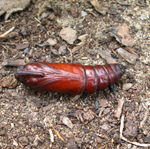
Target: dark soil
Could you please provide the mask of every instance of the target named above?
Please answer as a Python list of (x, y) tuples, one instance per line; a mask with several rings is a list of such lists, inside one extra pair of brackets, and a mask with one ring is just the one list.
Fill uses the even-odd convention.
[[(44, 1), (32, 2), (26, 10), (12, 14), (8, 21), (4, 21), (4, 15), (0, 19), (0, 35), (7, 31), (14, 26), (14, 35), (3, 38), (0, 38), (0, 76), (1, 80), (0, 93), (0, 148), (10, 149), (15, 148), (36, 148), (40, 149), (53, 148), (83, 149), (87, 148), (91, 149), (95, 148), (99, 149), (110, 148), (144, 148), (130, 144), (120, 138), (120, 119), (123, 114), (125, 116), (123, 134), (129, 141), (144, 144), (150, 144), (150, 116), (149, 112), (150, 100), (150, 26), (150, 19), (146, 16), (150, 16), (150, 7), (147, 3), (133, 0), (130, 6), (120, 4), (115, 1), (104, 1), (102, 6), (108, 7), (107, 13), (103, 15), (96, 11), (90, 2), (81, 0), (77, 1), (64, 1), (58, 0), (50, 3), (51, 8), (47, 8), (42, 5)], [(97, 65), (106, 64), (106, 60), (100, 56), (98, 49), (109, 50), (112, 56), (117, 62), (128, 66), (124, 75), (115, 85), (117, 94), (115, 95), (108, 88), (90, 95), (84, 94), (79, 96), (57, 93), (36, 91), (30, 89), (14, 79), (14, 75), (17, 67), (11, 65), (7, 66), (2, 63), (10, 59), (17, 60), (24, 60), (25, 63), (40, 61), (59, 63), (79, 63), (85, 65)], [(129, 27), (131, 37), (135, 40), (136, 44), (133, 48), (134, 52), (139, 56), (135, 64), (130, 64), (118, 54), (114, 55), (114, 51), (120, 47), (125, 47), (116, 41), (115, 38), (110, 36), (109, 32), (115, 27), (122, 25), (122, 23), (126, 23)], [(65, 27), (69, 26), (77, 32), (77, 38), (85, 33), (89, 35), (85, 44), (71, 55), (71, 51), (80, 41), (76, 40), (71, 46), (59, 36), (59, 32)], [(42, 44), (50, 38), (56, 39), (57, 43), (53, 48), (53, 52), (48, 46), (41, 47), (36, 44)], [(121, 98), (124, 102), (122, 112), (119, 118), (115, 118), (118, 102)], [(64, 140), (61, 140), (50, 125), (48, 118), (59, 133)], [(57, 52), (59, 45), (66, 45), (67, 51)], [(72, 121), (73, 128), (68, 127), (71, 125), (65, 125), (63, 119), (68, 117), (67, 121)], [(48, 17), (37, 17), (40, 7), (43, 15), (48, 13)], [(123, 89), (123, 85), (127, 83), (131, 83), (132, 87), (126, 90)], [(51, 141), (50, 134), (51, 129), (54, 136), (54, 142)], [(18, 49), (16, 44), (22, 44), (26, 42), (26, 45), (22, 45)], [(82, 11), (86, 12), (87, 16), (81, 16)], [(143, 15), (148, 18), (143, 19)]]

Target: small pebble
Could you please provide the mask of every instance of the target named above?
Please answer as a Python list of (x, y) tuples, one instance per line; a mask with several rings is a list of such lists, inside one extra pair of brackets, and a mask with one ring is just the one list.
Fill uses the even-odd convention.
[(58, 50), (58, 53), (61, 55), (65, 55), (66, 53), (66, 47), (64, 46), (60, 46)]
[(141, 14), (141, 17), (140, 17), (142, 21), (146, 20), (147, 18), (145, 15)]
[(87, 12), (83, 11), (81, 11), (81, 17), (83, 17), (87, 16)]
[(98, 110), (99, 106), (99, 102), (96, 98), (95, 105), (95, 110)]
[(0, 127), (0, 136), (4, 136), (6, 133), (6, 129), (4, 127)]
[(18, 138), (18, 141), (24, 146), (28, 145), (29, 141), (27, 137), (26, 136), (22, 136)]
[(25, 48), (24, 51), (24, 55), (28, 54), (29, 52), (29, 48)]
[(135, 27), (137, 30), (141, 30), (142, 27), (141, 26), (138, 22), (135, 26)]
[(146, 136), (144, 139), (144, 143), (150, 143), (150, 136)]

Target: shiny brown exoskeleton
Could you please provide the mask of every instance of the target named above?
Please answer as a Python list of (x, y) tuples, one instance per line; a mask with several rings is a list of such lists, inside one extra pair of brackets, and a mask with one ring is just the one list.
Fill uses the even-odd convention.
[(125, 71), (125, 67), (123, 65), (119, 64), (114, 64), (98, 65), (92, 66), (88, 65), (84, 66), (80, 64), (74, 64), (58, 63), (36, 62), (34, 63), (30, 63), (25, 65), (18, 68), (15, 75), (17, 79), (17, 80), (30, 87), (31, 88), (38, 90), (51, 91), (65, 93), (76, 94), (80, 94), (84, 92), (90, 94), (95, 92), (96, 91), (103, 90), (114, 83), (121, 78)]

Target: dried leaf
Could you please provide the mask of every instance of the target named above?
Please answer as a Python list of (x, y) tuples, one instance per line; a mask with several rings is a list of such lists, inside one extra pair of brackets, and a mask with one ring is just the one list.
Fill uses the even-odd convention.
[(70, 44), (74, 44), (72, 43), (77, 39), (76, 32), (77, 31), (73, 30), (69, 25), (67, 28), (65, 28), (60, 31), (59, 36)]
[(43, 107), (43, 112), (46, 112), (51, 110), (53, 106), (50, 104), (50, 105)]
[(62, 120), (63, 123), (67, 126), (72, 129), (74, 125), (73, 124), (68, 117), (63, 117)]
[(8, 76), (4, 77), (4, 78), (0, 80), (0, 86), (10, 88), (15, 88), (17, 85), (17, 81), (15, 77), (13, 76)]
[(111, 51), (110, 50), (106, 50), (98, 49), (98, 54), (100, 54), (100, 56), (106, 60), (108, 64), (111, 63), (117, 63), (117, 61), (113, 58), (111, 56)]
[(84, 112), (83, 110), (77, 110), (74, 115), (76, 118), (82, 122), (84, 122), (84, 120), (82, 116)]
[(122, 48), (118, 48), (117, 51), (126, 61), (132, 64), (135, 64), (137, 58), (138, 57), (128, 52)]
[(113, 29), (112, 33), (111, 31), (110, 34), (111, 36), (116, 38), (116, 40), (126, 46), (128, 46), (132, 47), (136, 44), (135, 43), (133, 39), (131, 39), (130, 33), (129, 35), (129, 30), (127, 24), (124, 23), (122, 26), (119, 26)]
[(108, 8), (103, 6), (103, 5), (98, 2), (98, 0), (92, 0), (90, 1), (93, 6), (95, 9), (95, 10), (99, 12), (100, 14), (105, 15), (108, 10)]
[(66, 53), (66, 46), (60, 45), (59, 50), (58, 48), (58, 53), (61, 55), (65, 55)]
[(30, 0), (12, 0), (14, 1), (10, 0), (0, 0), (0, 16), (4, 14), (5, 13), (6, 13), (5, 18), (6, 21), (12, 13), (15, 12), (23, 10), (30, 4)]
[(93, 118), (94, 120), (95, 114), (90, 108), (88, 111), (83, 114), (84, 119), (88, 121), (91, 121)]

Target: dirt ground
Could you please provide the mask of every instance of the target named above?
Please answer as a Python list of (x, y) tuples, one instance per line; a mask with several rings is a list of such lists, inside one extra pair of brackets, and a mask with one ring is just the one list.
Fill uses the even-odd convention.
[[(148, 0), (118, 1), (99, 1), (96, 6), (87, 0), (71, 0), (39, 1), (33, 0), (25, 10), (13, 13), (9, 16), (8, 20), (4, 20), (5, 14), (0, 17), (0, 83), (0, 148), (4, 149), (21, 148), (33, 148), (44, 149), (49, 148), (54, 149), (59, 148), (78, 149), (76, 148), (89, 149), (118, 149), (138, 149), (146, 147), (150, 147), (150, 115), (149, 111), (150, 101), (150, 5)], [(108, 88), (104, 90), (89, 95), (83, 94), (78, 96), (51, 92), (43, 92), (29, 89), (29, 88), (16, 80), (14, 76), (17, 67), (26, 63), (39, 61), (52, 62), (56, 63), (60, 62), (65, 63), (79, 63), (85, 65), (99, 65), (108, 63), (108, 59), (114, 60), (118, 63), (128, 66), (125, 73), (120, 80), (115, 83), (116, 95)], [(129, 33), (136, 44), (131, 48), (132, 55), (136, 56), (129, 61), (124, 57), (119, 54), (117, 50), (121, 48), (126, 50), (128, 46), (124, 45), (116, 40), (116, 38), (110, 36), (110, 32), (115, 28), (122, 25), (125, 22), (129, 28)], [(85, 35), (87, 39), (82, 42), (79, 38), (72, 43), (63, 39), (60, 35), (60, 31), (69, 26), (76, 31), (76, 37)], [(49, 39), (53, 39), (56, 43), (51, 46), (44, 44)], [(11, 28), (13, 29), (8, 35), (1, 36)], [(99, 51), (103, 51), (105, 56)], [(99, 12), (95, 7), (98, 6)]]

